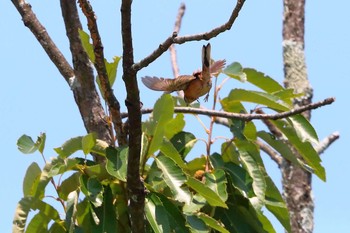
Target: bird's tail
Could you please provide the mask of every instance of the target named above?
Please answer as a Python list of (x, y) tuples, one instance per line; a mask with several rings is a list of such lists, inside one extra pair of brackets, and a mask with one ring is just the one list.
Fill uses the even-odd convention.
[(203, 77), (209, 77), (210, 79), (210, 72), (211, 54), (211, 46), (209, 42), (206, 46), (204, 45), (203, 44), (202, 53), (202, 73)]

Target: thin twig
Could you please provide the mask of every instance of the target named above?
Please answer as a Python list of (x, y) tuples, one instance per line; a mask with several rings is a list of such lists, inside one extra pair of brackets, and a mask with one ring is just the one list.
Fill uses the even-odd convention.
[(275, 151), (269, 146), (261, 141), (262, 140), (256, 140), (257, 145), (259, 146), (261, 150), (265, 152), (272, 160), (276, 162), (278, 166), (282, 166), (281, 165), (283, 161), (283, 158)]
[(119, 102), (113, 93), (113, 91), (109, 82), (107, 71), (106, 69), (102, 41), (99, 33), (95, 14), (88, 0), (78, 0), (80, 6), (83, 12), (87, 19), (88, 23), (88, 28), (90, 32), (93, 44), (95, 57), (95, 62), (94, 64), (98, 74), (103, 92), (103, 96), (104, 96), (110, 111), (112, 120), (116, 134), (119, 145), (123, 145), (127, 144), (126, 136), (123, 131), (122, 122), (120, 114), (120, 106)]
[(316, 147), (317, 148), (315, 148), (319, 155), (323, 153), (330, 145), (338, 139), (340, 138), (340, 136), (339, 132), (335, 132), (331, 134), (322, 140)]
[[(316, 109), (322, 106), (328, 105), (332, 104), (335, 100), (335, 98), (331, 97), (315, 103), (308, 104), (302, 107), (296, 108), (289, 111), (273, 114), (246, 114), (234, 113), (204, 109), (197, 108), (181, 107), (175, 107), (174, 110), (175, 113), (185, 113), (205, 115), (215, 117), (230, 118), (234, 118), (243, 120), (248, 121), (256, 119), (270, 119), (275, 120), (284, 118), (301, 113), (305, 111)], [(148, 114), (153, 112), (153, 108), (141, 109), (142, 114)], [(124, 118), (128, 117), (128, 113), (121, 113), (121, 117)]]
[(41, 24), (32, 10), (30, 4), (25, 1), (21, 0), (12, 0), (12, 2), (15, 6), (22, 17), (25, 26), (28, 27), (41, 45), (51, 60), (65, 79), (68, 84), (70, 78), (74, 77), (74, 72), (72, 68), (61, 52), (51, 38), (48, 33), (45, 27)]
[[(176, 53), (175, 46), (173, 43), (169, 48), (170, 55), (172, 67), (174, 78), (178, 77), (179, 75), (179, 69), (177, 61), (177, 57)], [(185, 11), (185, 5), (183, 2), (180, 6), (176, 19), (174, 28), (174, 32), (179, 33), (181, 27), (182, 19), (184, 15)]]
[(161, 43), (157, 49), (153, 51), (150, 55), (146, 57), (139, 62), (134, 64), (132, 68), (137, 71), (147, 66), (168, 50), (169, 47), (173, 44), (181, 44), (190, 41), (208, 40), (214, 37), (227, 30), (230, 30), (244, 4), (245, 0), (237, 0), (236, 6), (233, 10), (229, 19), (227, 22), (207, 32), (190, 35), (178, 37), (178, 33), (174, 32), (162, 43)]

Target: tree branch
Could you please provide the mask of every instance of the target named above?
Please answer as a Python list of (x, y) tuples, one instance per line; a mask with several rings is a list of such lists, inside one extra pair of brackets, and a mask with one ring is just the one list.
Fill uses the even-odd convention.
[(44, 26), (40, 22), (32, 10), (30, 4), (23, 0), (12, 0), (12, 2), (15, 6), (22, 17), (25, 26), (29, 28), (38, 41), (41, 45), (51, 60), (65, 79), (68, 84), (70, 78), (74, 77), (74, 72), (72, 68), (61, 52), (55, 44), (47, 32)]
[(276, 162), (278, 166), (282, 166), (281, 165), (283, 161), (283, 158), (275, 151), (269, 146), (261, 141), (262, 140), (256, 140), (257, 145), (259, 146), (261, 150), (265, 152), (272, 160)]
[(131, 22), (131, 10), (132, 0), (122, 0), (121, 7), (121, 26), (123, 50), (123, 78), (127, 93), (127, 97), (125, 101), (128, 110), (130, 131), (129, 132), (129, 149), (127, 169), (127, 186), (129, 197), (129, 207), (132, 232), (139, 232), (141, 233), (145, 231), (144, 220), (145, 190), (140, 175), (140, 169), (141, 137), (142, 133), (141, 124), (141, 112), (140, 107), (141, 105), (139, 91), (136, 74), (137, 71), (131, 68), (134, 63)]
[(137, 71), (147, 66), (155, 60), (160, 56), (166, 51), (167, 51), (170, 46), (175, 43), (180, 44), (190, 41), (208, 40), (214, 37), (227, 30), (230, 30), (244, 4), (245, 0), (237, 0), (236, 6), (233, 10), (229, 19), (226, 23), (211, 30), (207, 32), (184, 36), (178, 37), (176, 30), (155, 50), (148, 56), (143, 59), (139, 62), (134, 64), (132, 68)]
[[(175, 107), (174, 110), (175, 113), (184, 113), (197, 114), (209, 116), (213, 117), (232, 118), (240, 119), (247, 121), (257, 119), (270, 119), (274, 120), (284, 118), (301, 113), (307, 111), (319, 108), (319, 107), (331, 104), (335, 101), (335, 98), (331, 97), (315, 103), (313, 103), (284, 112), (273, 114), (250, 114), (232, 113), (228, 112), (211, 110), (207, 109), (194, 108), (184, 107)], [(154, 110), (151, 108), (146, 109), (142, 109), (142, 114), (149, 114)], [(128, 113), (121, 113), (121, 117), (124, 118), (128, 117)]]
[[(72, 82), (71, 88), (74, 94), (74, 97), (78, 107), (87, 132), (93, 132), (97, 133), (98, 138), (104, 140), (110, 144), (114, 141), (111, 133), (108, 129), (107, 123), (105, 119), (106, 117), (99, 95), (96, 90), (95, 79), (92, 66), (87, 54), (82, 45), (78, 31), (78, 30), (82, 28), (77, 9), (76, 2), (69, 0), (60, 0), (61, 8), (66, 30), (67, 38), (68, 36), (71, 51), (75, 76), (74, 82)], [(95, 155), (94, 154), (95, 161), (102, 162), (105, 158)]]
[(323, 153), (328, 147), (340, 137), (339, 132), (334, 132), (324, 139), (317, 145), (315, 149), (318, 153), (319, 155)]
[(95, 14), (88, 0), (78, 0), (80, 6), (83, 12), (87, 19), (88, 23), (88, 28), (90, 32), (93, 43), (95, 58), (95, 62), (94, 64), (98, 74), (103, 92), (103, 96), (104, 96), (110, 111), (112, 120), (116, 134), (119, 145), (123, 145), (127, 144), (126, 135), (123, 131), (122, 122), (120, 114), (120, 106), (119, 102), (113, 93), (113, 91), (109, 82), (108, 76), (106, 68), (102, 42), (99, 33)]

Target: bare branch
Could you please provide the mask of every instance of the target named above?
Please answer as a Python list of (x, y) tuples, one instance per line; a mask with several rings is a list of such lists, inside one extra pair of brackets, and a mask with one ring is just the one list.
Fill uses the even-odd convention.
[(127, 95), (125, 102), (128, 110), (129, 116), (128, 120), (130, 129), (129, 134), (129, 148), (127, 170), (127, 187), (129, 199), (129, 208), (132, 232), (145, 232), (144, 219), (145, 191), (144, 185), (140, 175), (140, 164), (141, 142), (142, 129), (141, 128), (141, 112), (140, 107), (141, 105), (139, 91), (136, 74), (136, 70), (132, 69), (132, 65), (134, 64), (133, 47), (131, 24), (131, 10), (132, 0), (122, 0), (121, 7), (121, 26), (123, 50), (123, 80), (125, 84)]
[[(175, 46), (173, 43), (169, 48), (173, 73), (175, 78), (179, 76), (179, 70), (177, 62), (177, 58), (176, 53)], [(185, 5), (186, 4), (182, 3), (178, 11), (178, 15), (177, 15), (174, 28), (174, 32), (175, 32), (178, 34), (181, 27), (182, 19), (184, 15), (185, 11)]]
[[(305, 111), (316, 109), (322, 106), (328, 105), (334, 102), (335, 98), (331, 97), (315, 103), (313, 103), (284, 112), (273, 114), (248, 114), (232, 113), (228, 112), (211, 110), (207, 109), (194, 108), (184, 107), (175, 107), (173, 112), (180, 113), (185, 113), (205, 115), (213, 117), (232, 118), (240, 119), (247, 121), (257, 119), (271, 119), (273, 120), (285, 118), (294, 115), (301, 113)], [(150, 108), (146, 109), (142, 109), (142, 114), (146, 114), (150, 113), (154, 110)], [(121, 113), (122, 118), (128, 117), (128, 113)]]
[(260, 140), (256, 140), (257, 145), (259, 146), (261, 150), (265, 152), (272, 160), (276, 162), (278, 166), (282, 166), (281, 165), (283, 161), (283, 158), (274, 150), (271, 147), (264, 143)]
[(23, 0), (12, 0), (12, 2), (15, 6), (22, 17), (25, 26), (28, 27), (41, 45), (51, 60), (65, 79), (68, 84), (70, 78), (74, 77), (74, 72), (72, 68), (61, 52), (55, 44), (47, 32), (44, 26), (40, 22), (32, 10), (30, 4)]
[(340, 136), (339, 132), (335, 132), (331, 134), (327, 137), (322, 140), (316, 147), (317, 148), (315, 148), (319, 155), (323, 153), (324, 153), (325, 150), (334, 142), (338, 139), (340, 138)]
[(78, 0), (80, 6), (83, 12), (87, 19), (88, 23), (88, 28), (90, 32), (93, 43), (95, 58), (95, 62), (94, 64), (98, 74), (103, 92), (103, 96), (104, 96), (110, 111), (112, 120), (118, 141), (118, 145), (125, 145), (127, 142), (125, 133), (123, 131), (122, 122), (120, 114), (120, 106), (119, 102), (116, 98), (110, 85), (106, 68), (102, 42), (98, 29), (96, 18), (95, 14), (88, 0)]
[(147, 66), (155, 60), (165, 52), (173, 43), (180, 44), (190, 41), (208, 40), (214, 37), (227, 30), (230, 30), (244, 4), (245, 0), (237, 0), (236, 6), (235, 6), (229, 19), (226, 23), (211, 30), (207, 32), (184, 36), (178, 37), (176, 30), (155, 50), (148, 56), (143, 59), (139, 62), (134, 64), (132, 68), (137, 71)]

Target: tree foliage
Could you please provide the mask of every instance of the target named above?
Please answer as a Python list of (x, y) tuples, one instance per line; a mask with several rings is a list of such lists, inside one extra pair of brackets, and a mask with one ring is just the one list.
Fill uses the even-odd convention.
[[(320, 179), (325, 180), (325, 173), (313, 145), (318, 140), (316, 132), (310, 123), (300, 114), (277, 120), (267, 120), (282, 132), (283, 138), (277, 138), (263, 129), (258, 129), (254, 122), (231, 118), (227, 120), (227, 139), (221, 146), (221, 151), (216, 151), (208, 155), (204, 153), (189, 160), (189, 154), (198, 140), (193, 132), (183, 131), (186, 123), (182, 113), (174, 114), (174, 108), (184, 104), (181, 99), (164, 93), (156, 102), (152, 114), (143, 123), (141, 163), (140, 168), (147, 192), (145, 206), (145, 221), (148, 231), (159, 232), (209, 232), (213, 230), (220, 232), (276, 232), (263, 211), (264, 206), (277, 218), (287, 231), (290, 231), (288, 211), (280, 193), (266, 171), (257, 140), (262, 140), (286, 159), (294, 164), (314, 172)], [(24, 179), (23, 197), (18, 204), (14, 221), (14, 232), (43, 232), (130, 232), (126, 184), (128, 146), (114, 147), (96, 138), (94, 133), (69, 139), (61, 146), (54, 149), (57, 155), (45, 164), (43, 168), (34, 163), (29, 166)], [(230, 64), (217, 79), (222, 80), (228, 77), (240, 80), (246, 80), (260, 90), (232, 89), (228, 95), (220, 101), (223, 110), (228, 112), (247, 113), (244, 102), (254, 103), (276, 112), (288, 111), (293, 108), (292, 99), (296, 97), (291, 90), (285, 89), (269, 77), (253, 69), (242, 68), (238, 62)], [(46, 136), (42, 133), (34, 142), (31, 137), (24, 135), (18, 140), (18, 149), (24, 153), (32, 153), (39, 151), (43, 156)], [(57, 194), (56, 199), (63, 205), (61, 210), (53, 207), (45, 194), (50, 181), (59, 179), (58, 183), (53, 182)], [(86, 158), (90, 152), (105, 157), (106, 162), (101, 164)], [(305, 162), (295, 158), (291, 151), (291, 147), (297, 149)], [(30, 210), (37, 210), (31, 218), (28, 217)], [(82, 151), (84, 156), (77, 156), (77, 151)], [(206, 141), (207, 146), (212, 142)]]

